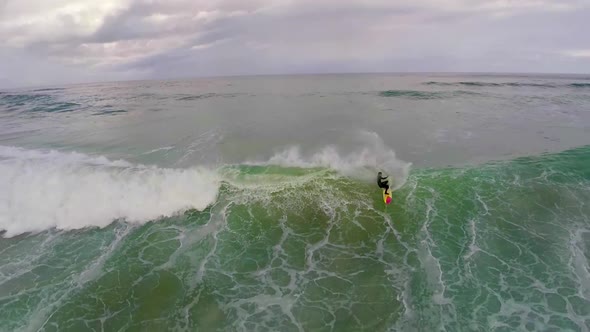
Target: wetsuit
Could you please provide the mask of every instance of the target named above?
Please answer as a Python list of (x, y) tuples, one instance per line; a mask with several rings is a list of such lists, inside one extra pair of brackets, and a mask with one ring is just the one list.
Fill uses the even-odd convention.
[[(377, 183), (379, 187), (385, 189), (385, 194), (388, 194), (389, 187), (387, 179), (387, 177), (383, 177), (379, 175), (378, 175), (377, 179)], [(384, 180), (386, 181), (381, 181)]]

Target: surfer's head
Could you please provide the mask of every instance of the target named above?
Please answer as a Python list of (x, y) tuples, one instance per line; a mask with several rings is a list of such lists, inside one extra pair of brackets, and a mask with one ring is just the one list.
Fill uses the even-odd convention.
[(382, 172), (378, 172), (378, 175), (382, 175)]

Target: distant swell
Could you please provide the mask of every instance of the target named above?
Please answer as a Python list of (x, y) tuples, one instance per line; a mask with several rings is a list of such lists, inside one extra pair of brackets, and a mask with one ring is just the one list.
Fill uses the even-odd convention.
[(568, 87), (573, 88), (590, 88), (590, 83), (572, 83), (560, 85), (556, 84), (540, 83), (512, 82), (495, 83), (491, 82), (464, 81), (458, 82), (444, 82), (430, 81), (422, 83), (425, 85), (438, 86), (456, 86), (479, 87), (527, 87), (550, 88)]
[(67, 112), (77, 110), (81, 105), (77, 103), (56, 100), (52, 95), (44, 94), (37, 94), (33, 93), (31, 94), (6, 94), (0, 95), (0, 106), (5, 106), (13, 110), (17, 109), (19, 110), (31, 112), (48, 112), (52, 113)]
[(445, 98), (447, 94), (440, 92), (429, 92), (425, 91), (407, 90), (387, 90), (379, 93), (380, 97), (399, 97), (411, 99), (438, 99)]
[(31, 112), (68, 112), (76, 110), (76, 108), (80, 106), (80, 104), (68, 102), (52, 102), (54, 103), (49, 103), (46, 105), (41, 106), (30, 109)]
[(24, 105), (25, 103), (36, 102), (41, 102), (50, 100), (52, 96), (45, 94), (5, 94), (0, 96), (0, 104), (17, 104)]
[(127, 113), (127, 111), (125, 110), (112, 110), (106, 109), (108, 110), (103, 110), (99, 112), (94, 113), (91, 115), (117, 115), (125, 113)]
[(440, 99), (450, 98), (454, 97), (479, 95), (479, 93), (472, 92), (468, 91), (436, 91), (432, 92), (428, 91), (410, 90), (387, 90), (379, 92), (379, 96), (384, 97), (393, 97), (411, 99), (421, 100)]
[(188, 101), (204, 99), (217, 97), (226, 98), (231, 98), (237, 96), (237, 94), (228, 94), (208, 93), (204, 93), (206, 94), (186, 95), (179, 95), (178, 100), (184, 101)]
[(536, 83), (531, 83), (509, 82), (498, 83), (488, 82), (467, 81), (457, 82), (443, 82), (430, 81), (422, 84), (428, 85), (443, 86), (456, 86), (479, 87), (532, 87), (549, 88), (553, 88), (558, 87), (554, 84)]
[(44, 89), (40, 89), (32, 90), (35, 92), (52, 91), (62, 91), (66, 89), (64, 88), (42, 88)]

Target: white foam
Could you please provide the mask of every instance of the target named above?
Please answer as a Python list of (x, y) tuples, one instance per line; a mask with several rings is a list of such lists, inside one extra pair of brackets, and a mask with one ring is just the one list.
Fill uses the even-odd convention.
[[(53, 164), (59, 164), (63, 165), (70, 164), (83, 164), (100, 166), (123, 167), (132, 167), (132, 164), (122, 160), (112, 161), (103, 156), (89, 156), (81, 153), (73, 152), (61, 152), (54, 150), (49, 150), (45, 151), (41, 150), (30, 150), (17, 147), (7, 146), (0, 146), (0, 161), (13, 159), (22, 160), (33, 160), (50, 162)], [(137, 165), (137, 167), (143, 167), (145, 166)]]
[(116, 220), (121, 219), (136, 223), (142, 223), (162, 217), (170, 216), (178, 212), (191, 208), (201, 210), (213, 203), (218, 194), (219, 180), (216, 172), (204, 168), (172, 169), (133, 165), (124, 161), (111, 161), (104, 157), (93, 157), (78, 153), (47, 152), (8, 147), (0, 147), (0, 230), (5, 230), (8, 237), (25, 232), (34, 232), (52, 228), (69, 230), (93, 226), (104, 227)]
[(166, 147), (162, 147), (154, 149), (153, 149), (149, 151), (142, 153), (144, 155), (151, 154), (162, 151), (167, 151), (171, 150), (175, 148), (174, 146), (164, 146)]
[(590, 298), (590, 267), (588, 263), (588, 258), (585, 254), (586, 249), (586, 245), (584, 241), (584, 233), (590, 233), (590, 230), (580, 228), (572, 231), (569, 243), (569, 247), (571, 255), (570, 258), (570, 264), (575, 275), (578, 281), (578, 290), (582, 298)]
[(408, 177), (411, 164), (398, 159), (397, 158), (394, 150), (388, 147), (376, 133), (368, 132), (361, 132), (357, 135), (363, 146), (348, 153), (343, 153), (340, 149), (333, 145), (326, 146), (310, 154), (303, 154), (299, 146), (293, 146), (277, 153), (263, 163), (288, 167), (301, 167), (305, 168), (318, 167), (326, 167), (331, 168), (346, 176), (354, 177), (366, 181), (373, 181), (375, 178), (375, 173), (379, 170), (393, 178), (393, 188), (397, 189), (405, 183)]
[(475, 221), (477, 221), (473, 218), (469, 220), (469, 236), (471, 237), (471, 241), (469, 245), (469, 252), (462, 257), (466, 260), (470, 259), (472, 256), (480, 250), (480, 248), (476, 245), (477, 235)]

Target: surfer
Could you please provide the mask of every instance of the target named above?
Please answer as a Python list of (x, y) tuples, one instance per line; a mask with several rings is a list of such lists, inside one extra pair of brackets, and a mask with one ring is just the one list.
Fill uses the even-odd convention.
[[(388, 182), (387, 177), (382, 177), (382, 172), (378, 172), (377, 185), (378, 183), (379, 188), (381, 188), (385, 189), (385, 193), (386, 195), (388, 194), (389, 186)], [(386, 181), (383, 181), (384, 180)]]

